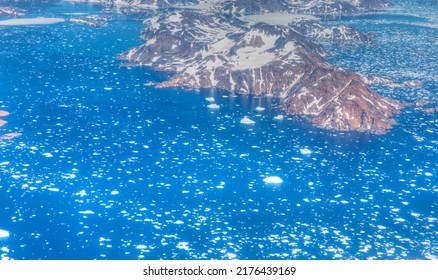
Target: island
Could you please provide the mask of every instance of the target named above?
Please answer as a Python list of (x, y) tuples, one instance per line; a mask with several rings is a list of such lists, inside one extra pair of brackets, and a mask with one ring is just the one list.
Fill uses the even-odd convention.
[(130, 13), (134, 10), (144, 12), (151, 11), (155, 15), (146, 17), (141, 37), (143, 44), (119, 55), (119, 59), (131, 66), (141, 66), (171, 73), (169, 80), (153, 85), (158, 88), (174, 87), (211, 89), (220, 89), (233, 93), (275, 97), (280, 99), (281, 109), (287, 114), (309, 116), (310, 123), (319, 128), (343, 131), (357, 131), (383, 135), (397, 123), (393, 117), (409, 104), (381, 96), (369, 87), (368, 80), (348, 69), (343, 69), (327, 62), (328, 53), (320, 46), (326, 44), (373, 45), (372, 38), (349, 26), (324, 24), (324, 20), (335, 20), (343, 16), (371, 12), (390, 7), (388, 1), (366, 0), (349, 1), (343, 0), (224, 0), (185, 1), (159, 0), (117, 1), (116, 0), (95, 1), (107, 6), (118, 6), (122, 12)]

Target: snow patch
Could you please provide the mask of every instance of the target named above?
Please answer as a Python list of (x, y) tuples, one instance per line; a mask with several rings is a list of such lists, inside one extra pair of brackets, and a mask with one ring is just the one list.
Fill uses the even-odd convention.
[(311, 15), (299, 14), (294, 14), (277, 12), (275, 13), (269, 13), (253, 15), (246, 16), (239, 18), (242, 20), (248, 22), (260, 22), (272, 25), (286, 25), (291, 22), (293, 21), (300, 20), (318, 20), (320, 19), (316, 17)]

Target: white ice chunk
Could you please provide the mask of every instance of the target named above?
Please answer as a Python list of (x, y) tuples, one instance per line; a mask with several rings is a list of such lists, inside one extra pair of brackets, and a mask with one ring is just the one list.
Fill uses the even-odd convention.
[(255, 121), (252, 120), (245, 116), (240, 122), (240, 123), (245, 124), (255, 124)]
[(189, 251), (187, 250), (190, 250), (189, 243), (187, 242), (179, 242), (176, 247), (179, 249), (185, 250)]
[(232, 253), (228, 253), (226, 254), (227, 258), (232, 259), (234, 259), (238, 256), (236, 254)]
[(10, 233), (8, 231), (0, 229), (0, 240), (2, 239), (6, 239), (10, 237)]
[(219, 105), (215, 104), (209, 104), (207, 107), (210, 109), (218, 109), (221, 107)]
[(263, 183), (270, 184), (279, 184), (283, 182), (283, 181), (280, 177), (276, 176), (270, 176), (272, 177), (268, 177), (263, 180), (265, 182)]
[(273, 118), (276, 120), (283, 120), (284, 118), (284, 116), (282, 115), (278, 115)]
[(209, 102), (214, 102), (215, 101), (214, 97), (208, 97), (204, 99)]
[(82, 197), (87, 195), (86, 191), (84, 190), (82, 190), (79, 192), (75, 194), (78, 195)]
[(300, 149), (300, 153), (304, 155), (308, 155), (312, 153), (312, 151), (307, 148), (302, 148), (304, 149)]
[(114, 189), (111, 193), (111, 195), (118, 195), (119, 193), (119, 191), (115, 190)]
[(262, 107), (258, 106), (260, 107), (256, 107), (255, 110), (258, 111), (264, 111), (265, 109), (266, 108)]
[(90, 210), (84, 210), (86, 211), (81, 211), (77, 212), (80, 214), (87, 215), (96, 214), (92, 211)]

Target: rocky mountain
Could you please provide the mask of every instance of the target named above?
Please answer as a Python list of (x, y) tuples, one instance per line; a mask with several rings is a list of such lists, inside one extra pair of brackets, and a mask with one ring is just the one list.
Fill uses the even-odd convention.
[(262, 22), (249, 23), (222, 13), (187, 10), (175, 10), (160, 14), (145, 21), (145, 28), (141, 35), (144, 44), (120, 55), (120, 59), (126, 60), (135, 65), (146, 66), (161, 71), (166, 71), (173, 74), (169, 80), (155, 86), (160, 87), (218, 88), (237, 93), (272, 96), (280, 98), (282, 102), (281, 106), (286, 113), (312, 116), (312, 123), (316, 126), (327, 129), (366, 131), (374, 133), (384, 133), (396, 123), (390, 118), (406, 105), (396, 101), (382, 97), (369, 88), (358, 75), (349, 70), (341, 69), (327, 63), (324, 58), (324, 51), (309, 41), (309, 32), (301, 32), (292, 26), (267, 24)]
[(337, 18), (343, 15), (348, 15), (372, 11), (387, 8), (390, 4), (384, 0), (303, 0), (226, 0), (217, 4), (216, 9), (226, 13), (237, 15), (242, 15), (266, 12), (282, 12), (287, 11), (292, 13), (317, 15), (327, 19)]
[(109, 7), (124, 7), (150, 9), (163, 9), (171, 7), (175, 5), (180, 5), (195, 4), (200, 2), (197, 0), (66, 0), (72, 2), (91, 2), (96, 4), (100, 4)]
[(216, 12), (235, 15), (243, 15), (264, 13), (273, 12), (286, 12), (308, 14), (317, 15), (326, 18), (334, 18), (339, 16), (359, 13), (372, 11), (387, 8), (390, 4), (385, 0), (295, 0), (66, 0), (73, 2), (90, 2), (111, 7), (121, 7), (135, 9), (164, 9), (172, 7), (185, 7), (200, 4), (211, 4), (213, 10)]

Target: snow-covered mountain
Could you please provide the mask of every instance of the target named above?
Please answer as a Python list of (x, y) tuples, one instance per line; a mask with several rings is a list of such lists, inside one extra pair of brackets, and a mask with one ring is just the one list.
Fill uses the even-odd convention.
[(157, 70), (175, 73), (170, 79), (155, 86), (160, 87), (219, 88), (242, 94), (266, 95), (279, 97), (282, 101), (282, 107), (287, 113), (313, 116), (312, 123), (319, 127), (329, 129), (367, 131), (375, 133), (383, 133), (395, 123), (390, 117), (398, 112), (404, 105), (396, 101), (382, 97), (367, 87), (360, 77), (351, 71), (332, 66), (324, 60), (324, 52), (316, 45), (309, 41), (306, 34), (301, 33), (286, 25), (272, 25), (261, 22), (250, 23), (219, 13), (203, 12), (188, 10), (176, 10), (158, 15), (145, 21), (145, 28), (141, 34), (144, 44), (121, 55), (120, 59), (129, 61), (133, 64), (150, 67)]
[(226, 13), (237, 15), (243, 15), (259, 13), (274, 12), (282, 12), (286, 11), (294, 13), (309, 14), (321, 16), (321, 17), (330, 19), (349, 14), (354, 14), (382, 9), (389, 6), (388, 2), (384, 0), (302, 0), (224, 0), (216, 5), (216, 9)]
[(171, 7), (175, 5), (179, 5), (196, 4), (200, 2), (197, 0), (65, 0), (71, 2), (89, 2), (99, 4), (106, 6), (115, 7), (113, 6), (122, 7), (140, 8), (147, 9), (163, 9)]
[(318, 45), (323, 44), (372, 44), (372, 39), (352, 27), (324, 25), (323, 19), (335, 19), (344, 14), (355, 14), (385, 8), (389, 4), (385, 1), (371, 0), (200, 0), (181, 1), (177, 0), (93, 0), (111, 7), (117, 7), (126, 14), (141, 17), (147, 14), (141, 37), (143, 44), (120, 55), (119, 59), (128, 61), (129, 65), (145, 66), (157, 70), (172, 73), (169, 79), (154, 86), (159, 87), (216, 88), (235, 93), (272, 96), (281, 98), (281, 107), (286, 113), (311, 116), (311, 122), (316, 126), (327, 129), (365, 131), (376, 133), (384, 133), (396, 123), (391, 117), (406, 105), (391, 99), (382, 97), (369, 88), (360, 76), (349, 70), (336, 67), (326, 62), (324, 52)]

